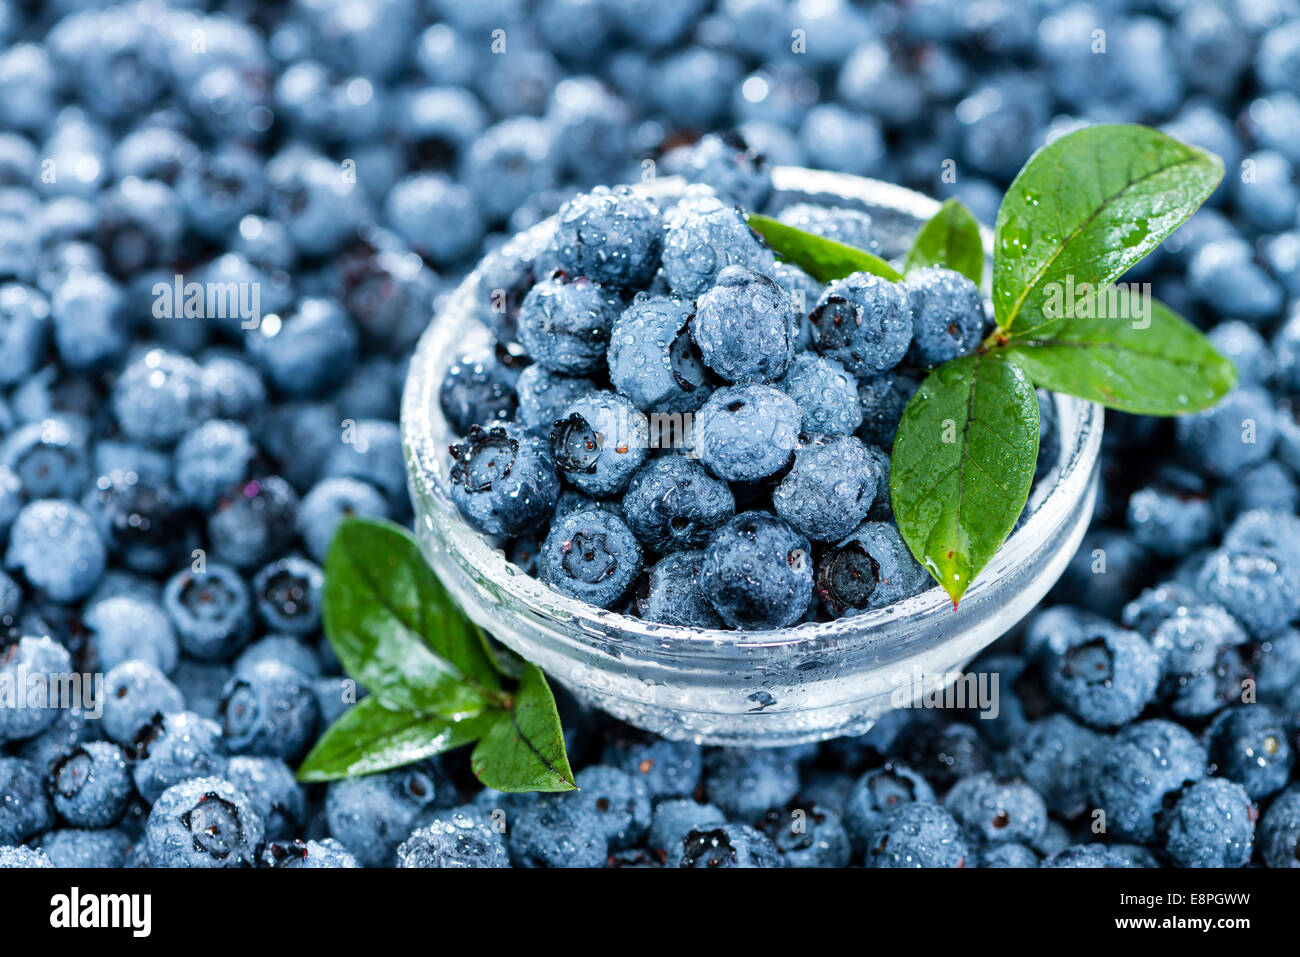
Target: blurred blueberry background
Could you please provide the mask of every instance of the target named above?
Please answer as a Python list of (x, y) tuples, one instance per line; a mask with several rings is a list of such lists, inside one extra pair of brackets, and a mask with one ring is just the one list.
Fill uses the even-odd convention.
[[(1300, 864), (1300, 797), (1291, 767), (1300, 710), (1300, 425), (1300, 235), (1295, 164), (1300, 163), (1300, 5), (1292, 0), (913, 0), (897, 3), (800, 0), (320, 0), (180, 4), (0, 1), (0, 674), (107, 672), (103, 719), (68, 710), (0, 709), (0, 865), (165, 865), (251, 861), (293, 865), (602, 864), (1082, 866)], [(1179, 423), (1108, 414), (1103, 490), (1095, 525), (1047, 609), (975, 668), (1002, 675), (1001, 717), (990, 722), (956, 711), (896, 712), (864, 738), (756, 754), (654, 741), (561, 698), (580, 794), (550, 799), (477, 792), (463, 755), (329, 788), (294, 784), (290, 768), (346, 705), (339, 667), (319, 632), (320, 563), (335, 523), (346, 513), (410, 520), (396, 419), (405, 363), (436, 302), (482, 254), (586, 187), (681, 171), (702, 135), (733, 130), (768, 162), (844, 170), (962, 199), (989, 224), (1006, 185), (1035, 148), (1083, 124), (1145, 122), (1221, 154), (1228, 174), (1208, 206), (1131, 275), (1202, 327), (1239, 364), (1241, 387), (1218, 409)], [(147, 819), (153, 802), (183, 807), (198, 775), (224, 778), (207, 833), (241, 832), (240, 841), (189, 846)], [(188, 284), (234, 283), (237, 299), (188, 307)]]

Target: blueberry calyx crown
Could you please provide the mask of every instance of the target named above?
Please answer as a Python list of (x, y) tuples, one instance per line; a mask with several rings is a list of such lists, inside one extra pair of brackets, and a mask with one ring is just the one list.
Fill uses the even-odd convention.
[(693, 867), (702, 859), (707, 857), (708, 866), (715, 867), (737, 863), (737, 853), (725, 830), (718, 828), (710, 830), (692, 830), (683, 839), (683, 867)]
[(880, 567), (875, 558), (858, 542), (854, 541), (837, 548), (821, 566), (818, 573), (816, 585), (820, 597), (839, 611), (848, 608), (864, 607), (880, 580)]
[(690, 322), (693, 314), (678, 332), (669, 348), (669, 364), (671, 372), (678, 386), (688, 393), (707, 384), (708, 371), (693, 337)]
[(830, 295), (809, 314), (810, 322), (817, 336), (818, 351), (824, 353), (832, 350), (845, 348), (850, 345), (854, 329), (861, 323), (858, 308), (845, 297), (837, 295)]
[[(194, 850), (206, 853), (218, 860), (223, 860), (242, 843), (242, 828), (238, 807), (214, 792), (207, 792), (201, 796), (193, 807), (181, 814), (181, 822), (193, 836)], [(227, 828), (234, 833), (227, 833)]]
[(499, 426), (488, 429), (475, 425), (469, 429), (464, 442), (450, 446), (450, 453), (454, 460), (450, 475), (452, 482), (463, 482), (466, 492), (473, 493), (489, 491), (496, 482), (510, 475), (518, 449), (518, 442)]
[(562, 562), (565, 571), (570, 577), (588, 584), (595, 584), (605, 580), (612, 576), (618, 568), (618, 558), (608, 547), (606, 537), (603, 533), (584, 531), (578, 532), (562, 544), (563, 557)]
[(575, 412), (565, 419), (557, 420), (549, 435), (557, 467), (566, 472), (595, 473), (603, 448), (603, 436), (592, 428), (582, 415)]

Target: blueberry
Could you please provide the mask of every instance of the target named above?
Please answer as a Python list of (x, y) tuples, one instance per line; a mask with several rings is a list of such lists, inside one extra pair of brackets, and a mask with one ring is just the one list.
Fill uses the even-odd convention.
[(794, 529), (814, 541), (837, 541), (852, 533), (867, 516), (878, 490), (879, 478), (875, 460), (853, 435), (806, 442), (795, 451), (793, 466), (772, 493), (775, 511)]
[(6, 357), (6, 362), (0, 368), (0, 384), (11, 385), (21, 382), (38, 369), (46, 351), (50, 322), (50, 305), (47, 299), (36, 290), (18, 283), (10, 283), (0, 286), (0, 350)]
[(202, 571), (185, 570), (170, 578), (165, 587), (163, 599), (164, 606), (175, 627), (181, 647), (188, 655), (207, 660), (229, 658), (249, 639), (252, 627), (252, 611), (247, 584), (232, 567), (213, 562)]
[(1138, 722), (1122, 728), (1103, 751), (1093, 782), (1093, 798), (1096, 807), (1105, 812), (1108, 833), (1121, 838), (1150, 843), (1156, 836), (1158, 819), (1166, 804), (1186, 784), (1196, 782), (1206, 776), (1207, 752), (1186, 729), (1169, 721), (1157, 719)]
[(319, 719), (319, 709), (308, 678), (289, 666), (275, 661), (263, 661), (238, 672), (224, 690), (219, 711), (224, 745), (232, 753), (292, 759), (302, 754), (310, 743)]
[(123, 868), (132, 843), (132, 836), (121, 829), (105, 830), (94, 829), (65, 828), (48, 831), (40, 837), (40, 847), (55, 868)]
[(566, 407), (550, 432), (551, 450), (561, 474), (568, 483), (591, 495), (610, 495), (622, 492), (645, 459), (649, 446), (648, 419), (628, 399), (614, 393), (596, 391), (578, 399)]
[(1246, 642), (1246, 635), (1235, 621), (1218, 606), (1202, 606), (1166, 619), (1154, 630), (1151, 643), (1160, 656), (1166, 708), (1178, 717), (1206, 717), (1241, 695), (1247, 686), (1247, 675), (1237, 648)]
[(0, 757), (0, 793), (6, 797), (0, 803), (0, 847), (18, 843), (44, 831), (55, 822), (54, 809), (44, 789), (39, 769), (31, 762), (12, 757)]
[(963, 867), (970, 852), (957, 822), (940, 806), (928, 803), (908, 803), (884, 817), (866, 842), (866, 864), (871, 867), (904, 868), (925, 867)]
[(470, 808), (459, 808), (428, 817), (397, 849), (397, 866), (404, 868), (505, 868), (510, 866), (505, 840), (481, 812)]
[(884, 373), (859, 379), (859, 402), (862, 412), (862, 426), (857, 432), (864, 442), (885, 449), (891, 448), (904, 409), (919, 386), (919, 382), (907, 376), (891, 373)]
[(463, 443), (452, 446), (451, 453), (454, 460), (450, 475), (452, 499), (468, 522), (479, 531), (488, 534), (514, 536), (533, 528), (553, 511), (559, 491), (559, 482), (550, 445), (546, 440), (509, 426), (494, 426), (488, 430), (472, 426)]
[(262, 317), (256, 328), (249, 332), (246, 342), (247, 352), (259, 365), (271, 383), (283, 394), (295, 397), (316, 396), (342, 380), (356, 364), (359, 346), (359, 337), (355, 324), (337, 303), (323, 298), (309, 298), (301, 301), (293, 314), (283, 317), (272, 315)]
[(170, 445), (200, 424), (212, 409), (212, 399), (206, 388), (199, 365), (187, 357), (155, 348), (126, 366), (113, 391), (113, 410), (119, 426), (128, 438), (145, 444), (163, 446)]
[(1257, 842), (1262, 862), (1269, 868), (1300, 868), (1300, 786), (1293, 786), (1276, 797), (1260, 821), (1257, 834)]
[(1136, 633), (1098, 621), (1072, 637), (1067, 647), (1049, 651), (1043, 663), (1048, 689), (1054, 699), (1074, 717), (1086, 724), (1101, 728), (1117, 727), (1137, 717), (1154, 698), (1161, 675), (1161, 659), (1150, 643)]
[(388, 507), (384, 497), (365, 482), (350, 478), (341, 477), (322, 479), (302, 498), (297, 517), (298, 533), (312, 559), (323, 564), (338, 524), (347, 517), (388, 517)]
[(641, 617), (649, 621), (681, 627), (723, 628), (723, 621), (701, 590), (700, 575), (705, 556), (704, 551), (682, 550), (666, 555), (649, 570), (643, 593), (637, 597), (637, 610)]
[(794, 807), (788, 810), (772, 810), (767, 813), (761, 829), (773, 842), (781, 854), (785, 866), (798, 868), (843, 867), (848, 864), (851, 854), (850, 840), (840, 815), (834, 811), (814, 805), (807, 807)]
[(862, 425), (863, 415), (856, 381), (839, 362), (810, 353), (800, 353), (793, 358), (784, 376), (776, 385), (797, 402), (802, 412), (801, 432), (811, 435), (851, 435)]
[(765, 157), (751, 148), (740, 133), (707, 134), (689, 152), (682, 171), (689, 182), (703, 184), (712, 188), (720, 198), (749, 210), (758, 210), (764, 207), (772, 188), (771, 177)]
[(957, 780), (944, 799), (943, 806), (960, 824), (972, 844), (1034, 843), (1046, 827), (1047, 813), (1043, 798), (1028, 784), (1018, 779), (1000, 779), (987, 771)]
[(149, 860), (153, 867), (183, 867), (206, 868), (252, 866), (264, 837), (264, 821), (246, 794), (224, 779), (213, 776), (198, 776), (168, 788), (159, 795), (149, 815), (145, 838)]
[(92, 519), (79, 507), (66, 501), (43, 499), (30, 502), (17, 514), (9, 534), (8, 567), (22, 571), (29, 583), (56, 601), (74, 601), (84, 597), (95, 587), (104, 571), (107, 552)]
[(21, 482), (22, 491), (28, 499), (43, 498), (72, 498), (80, 493), (89, 477), (89, 458), (85, 431), (75, 422), (63, 417), (53, 416), (17, 428), (0, 443), (0, 463)]
[(699, 408), (712, 392), (712, 386), (691, 332), (691, 305), (675, 296), (651, 296), (641, 291), (615, 321), (611, 330), (607, 358), (611, 380), (618, 391), (629, 398), (638, 408), (654, 414), (690, 413)]
[(442, 175), (425, 173), (409, 176), (398, 181), (389, 193), (384, 205), (384, 218), (415, 250), (436, 266), (445, 266), (467, 258), (477, 246), (484, 232), (483, 218), (470, 190)]
[(1282, 700), (1287, 692), (1300, 681), (1300, 632), (1293, 628), (1277, 634), (1269, 636), (1259, 644), (1253, 662), (1256, 684), (1260, 699), (1272, 703)]
[(687, 832), (678, 843), (668, 849), (667, 867), (712, 869), (719, 868), (766, 868), (783, 866), (784, 862), (778, 849), (765, 834), (747, 825), (731, 823), (712, 827), (707, 824), (702, 824)]
[[(58, 701), (48, 699), (62, 677), (72, 673), (72, 659), (67, 649), (50, 637), (22, 637), (10, 643), (7, 637), (0, 636), (0, 674), (5, 680), (0, 683), (6, 690), (0, 706), (0, 741), (15, 741), (33, 737), (54, 724), (59, 715)], [(40, 687), (44, 678), (45, 688)]]
[(630, 529), (646, 547), (662, 553), (703, 546), (717, 528), (735, 514), (735, 500), (727, 484), (712, 477), (698, 464), (682, 456), (667, 455), (649, 460), (633, 477), (623, 498), (623, 512)]
[(24, 845), (16, 846), (0, 846), (0, 869), (18, 868), (22, 869), (41, 868), (49, 868), (53, 866), (44, 851)]
[(612, 288), (629, 288), (647, 283), (658, 267), (663, 244), (661, 213), (653, 200), (624, 187), (613, 190), (601, 186), (592, 192), (575, 196), (560, 208), (553, 242), (558, 267), (570, 275), (584, 276)]
[(72, 370), (94, 370), (104, 368), (119, 359), (128, 346), (127, 299), (125, 293), (110, 279), (96, 272), (73, 270), (50, 293), (53, 340), (63, 365)]
[(692, 831), (706, 831), (727, 824), (722, 810), (711, 804), (701, 804), (689, 799), (662, 800), (654, 808), (653, 821), (647, 840), (648, 847), (666, 860), (674, 850), (680, 855), (683, 842)]
[(516, 383), (519, 422), (528, 429), (547, 431), (552, 428), (555, 421), (563, 417), (564, 410), (574, 401), (597, 390), (595, 383), (588, 378), (575, 378), (558, 374), (537, 363), (523, 369)]
[(709, 801), (723, 810), (729, 818), (759, 822), (769, 809), (783, 807), (795, 797), (799, 788), (799, 770), (793, 749), (724, 748), (710, 752), (705, 756), (704, 777), (704, 792)]
[(141, 660), (153, 665), (165, 674), (173, 671), (178, 659), (179, 649), (177, 636), (168, 615), (158, 603), (149, 599), (120, 596), (103, 599), (88, 606), (83, 621), (91, 631), (90, 648), (97, 666), (106, 672), (129, 660)]
[(1208, 241), (1195, 252), (1188, 268), (1188, 281), (1192, 292), (1217, 313), (1260, 324), (1269, 322), (1284, 306), (1283, 288), (1255, 261), (1251, 246), (1236, 236)]
[(98, 477), (82, 499), (82, 506), (95, 522), (104, 543), (112, 555), (128, 568), (143, 573), (156, 574), (175, 564), (186, 550), (186, 537), (175, 532), (186, 523), (185, 505), (180, 496), (165, 480), (153, 478), (143, 468), (111, 469)]
[(1046, 858), (1040, 866), (1047, 868), (1091, 869), (1104, 868), (1132, 868), (1140, 866), (1129, 857), (1116, 852), (1113, 846), (1097, 843), (1068, 846)]
[(585, 277), (558, 274), (535, 284), (519, 307), (518, 320), (520, 340), (530, 356), (538, 363), (556, 372), (573, 376), (585, 376), (600, 371), (603, 367), (611, 329), (620, 309), (618, 301), (599, 284)]
[(497, 361), (491, 352), (461, 356), (447, 369), (439, 390), (440, 407), (452, 430), (457, 434), (464, 435), (474, 424), (489, 425), (499, 421), (505, 422), (513, 418), (518, 402), (514, 388), (515, 374)]
[(750, 384), (716, 390), (695, 417), (695, 454), (710, 471), (721, 478), (736, 482), (753, 481), (771, 476), (787, 465), (796, 446), (802, 414), (797, 404), (786, 394), (766, 385)]
[(317, 656), (317, 649), (294, 635), (280, 634), (269, 634), (245, 648), (235, 661), (231, 669), (233, 674), (244, 674), (264, 662), (272, 662), (289, 667), (306, 677), (318, 677), (321, 673), (321, 663)]
[(973, 860), (969, 862), (972, 866), (980, 868), (1035, 868), (1039, 866), (1039, 858), (1030, 848), (1022, 844), (1003, 843), (977, 848), (974, 853)]
[(664, 798), (693, 794), (700, 780), (702, 760), (699, 746), (689, 742), (675, 741), (633, 733), (626, 736), (616, 735), (608, 740), (601, 757), (601, 764), (623, 770), (637, 778), (645, 788), (651, 800), (657, 802)]
[(844, 808), (844, 821), (855, 849), (860, 852), (866, 848), (866, 842), (887, 816), (904, 805), (916, 802), (935, 803), (934, 790), (923, 777), (905, 766), (887, 761), (883, 766), (867, 772), (855, 781)]
[(731, 265), (744, 266), (770, 276), (775, 259), (770, 249), (749, 227), (742, 213), (696, 187), (686, 193), (686, 198), (667, 216), (663, 255), (663, 272), (672, 290), (682, 296), (692, 298), (700, 295), (712, 286), (723, 269)]
[(604, 822), (589, 804), (561, 795), (544, 795), (513, 813), (507, 839), (510, 860), (516, 867), (549, 868), (602, 867), (609, 853)]
[(270, 841), (262, 852), (262, 865), (266, 867), (289, 869), (317, 869), (360, 868), (358, 861), (342, 844), (332, 838), (317, 840)]
[(1243, 867), (1250, 861), (1254, 836), (1256, 811), (1241, 784), (1217, 778), (1210, 778), (1191, 785), (1178, 799), (1164, 822), (1166, 832), (1165, 851), (1176, 865), (1184, 867)]
[(287, 838), (299, 831), (306, 819), (306, 801), (303, 787), (296, 781), (293, 771), (282, 761), (274, 758), (239, 755), (229, 759), (224, 777), (249, 797), (264, 821), (267, 839), (272, 841)]
[(812, 556), (808, 540), (778, 518), (764, 512), (746, 512), (736, 516), (715, 532), (708, 544), (700, 574), (700, 587), (722, 619), (735, 628), (758, 630), (787, 627), (802, 619), (812, 598)]
[(283, 551), (293, 540), (299, 498), (288, 482), (278, 476), (270, 475), (250, 479), (228, 488), (208, 518), (207, 533), (214, 554), (224, 562), (242, 570), (250, 570), (270, 560)]
[(1211, 554), (1205, 561), (1196, 580), (1198, 591), (1206, 600), (1220, 604), (1254, 635), (1267, 635), (1280, 631), (1300, 613), (1300, 582), (1291, 563), (1275, 553), (1253, 550), (1238, 550), (1223, 548)]
[(930, 712), (923, 712), (927, 718), (909, 724), (898, 745), (899, 752), (910, 767), (923, 775), (939, 792), (950, 786), (962, 777), (991, 769), (992, 757), (988, 747), (975, 729), (968, 724), (929, 718)]
[(187, 502), (201, 509), (211, 509), (225, 490), (247, 478), (249, 468), (257, 453), (246, 425), (228, 420), (213, 419), (205, 422), (185, 435), (178, 444), (174, 454), (174, 473), (176, 487)]
[(1041, 795), (1048, 809), (1066, 819), (1078, 817), (1087, 808), (1092, 785), (1092, 774), (1100, 756), (1104, 741), (1100, 735), (1076, 723), (1064, 714), (1052, 714), (1032, 723), (1006, 753), (1006, 763), (1014, 773), (1023, 778)]
[(604, 765), (590, 765), (578, 773), (575, 779), (580, 793), (570, 800), (582, 801), (599, 821), (602, 833), (612, 850), (620, 850), (635, 846), (644, 838), (651, 825), (651, 806), (649, 792), (645, 784), (637, 775), (621, 769)]
[(841, 363), (861, 378), (892, 370), (904, 357), (912, 340), (912, 317), (907, 296), (900, 285), (867, 273), (855, 273), (828, 285), (810, 314), (813, 330), (813, 345), (818, 352)]
[(102, 727), (109, 738), (121, 745), (131, 745), (139, 732), (153, 721), (155, 717), (182, 711), (186, 705), (186, 700), (179, 689), (161, 670), (147, 662), (133, 659), (124, 661), (111, 669), (105, 676)]
[(370, 419), (363, 419), (347, 424), (344, 441), (338, 441), (338, 432), (322, 463), (320, 478), (344, 477), (357, 479), (366, 482), (385, 494), (392, 514), (401, 516), (409, 507), (405, 461), (402, 452), (400, 431), (395, 422)]
[(182, 711), (154, 716), (150, 723), (138, 732), (133, 742), (134, 753), (132, 776), (137, 790), (146, 801), (157, 801), (164, 790), (187, 779), (207, 775), (220, 775), (225, 770), (226, 760), (220, 749), (220, 728), (216, 723), (199, 717), (192, 712)]
[(904, 284), (912, 318), (912, 359), (921, 366), (932, 367), (974, 351), (983, 335), (985, 320), (983, 304), (978, 287), (972, 280), (955, 271), (933, 266), (909, 274)]
[(807, 111), (799, 128), (798, 141), (807, 161), (814, 167), (864, 176), (878, 173), (885, 158), (885, 147), (879, 123), (875, 117), (847, 109), (837, 103), (819, 103)]
[(89, 741), (55, 761), (49, 770), (48, 785), (55, 809), (70, 824), (77, 827), (100, 828), (109, 826), (119, 817), (132, 793), (132, 781), (122, 749), (115, 742)]
[(783, 376), (795, 351), (799, 319), (785, 291), (768, 275), (740, 265), (730, 265), (718, 272), (711, 288), (698, 298), (692, 328), (693, 336), (705, 364), (722, 378), (732, 382), (770, 382)]
[(289, 557), (265, 566), (253, 577), (252, 590), (258, 615), (270, 628), (299, 635), (309, 634), (319, 629), (321, 610), (321, 590), (323, 586), (323, 573), (319, 567), (306, 559)]
[(867, 521), (821, 557), (817, 569), (817, 594), (827, 609), (837, 616), (857, 614), (870, 609), (882, 608), (918, 594), (930, 586), (929, 576), (915, 560), (894, 523)]
[(625, 523), (611, 512), (597, 508), (586, 508), (566, 515), (554, 523), (542, 547), (539, 562), (542, 580), (565, 595), (604, 608), (615, 607), (641, 571), (642, 558), (640, 545)]
[(450, 784), (433, 764), (426, 762), (378, 774), (332, 782), (326, 791), (325, 814), (330, 834), (339, 841), (365, 866), (391, 866), (397, 847), (410, 831), (417, 816), (424, 810), (450, 806), (455, 803)]
[(472, 192), (485, 219), (492, 222), (504, 221), (535, 194), (554, 187), (559, 179), (559, 159), (554, 149), (555, 129), (534, 117), (517, 116), (508, 118), (484, 131), (474, 142), (464, 156), (460, 167), (460, 179)]

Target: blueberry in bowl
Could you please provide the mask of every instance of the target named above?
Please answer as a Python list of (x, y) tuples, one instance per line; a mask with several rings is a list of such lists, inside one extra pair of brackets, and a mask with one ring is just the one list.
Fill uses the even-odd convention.
[[(1036, 605), (1062, 573), (1086, 531), (1095, 499), (1102, 416), (1096, 403), (1027, 385), (1036, 458), (1019, 463), (1027, 485), (998, 542), (956, 594), (900, 527), (890, 488), (924, 475), (895, 440), (905, 408), (934, 402), (930, 380), (956, 362), (985, 363), (994, 377), (1001, 317), (968, 273), (989, 275), (990, 231), (978, 232), (967, 274), (938, 265), (895, 272), (941, 204), (901, 187), (842, 174), (775, 166), (762, 214), (772, 222), (852, 232), (888, 261), (835, 278), (818, 277), (819, 265), (776, 255), (756, 220), (703, 186), (672, 178), (581, 195), (494, 251), (442, 302), (411, 363), (403, 400), (403, 440), (420, 544), (435, 572), (473, 620), (591, 704), (665, 737), (721, 744), (773, 747), (862, 732), (897, 703), (899, 685), (944, 682)], [(450, 405), (441, 401), (451, 371), (503, 347), (528, 356), (512, 418), (495, 390), (472, 425), (462, 389)], [(520, 302), (516, 326), (501, 322), (500, 303), (512, 295)], [(500, 276), (532, 276), (528, 291), (499, 288)], [(507, 558), (530, 555), (526, 570)]]

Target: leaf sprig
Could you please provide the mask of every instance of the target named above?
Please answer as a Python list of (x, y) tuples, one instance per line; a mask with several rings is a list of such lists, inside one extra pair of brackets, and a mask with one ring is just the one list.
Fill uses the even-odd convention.
[[(1039, 429), (1036, 385), (1128, 412), (1167, 416), (1210, 408), (1236, 384), (1236, 370), (1192, 324), (1141, 291), (1115, 283), (1189, 217), (1218, 186), (1224, 170), (1221, 158), (1142, 125), (1101, 125), (1078, 130), (1042, 148), (1031, 157), (1005, 194), (994, 227), (991, 295), (996, 328), (975, 353), (932, 369), (904, 410), (894, 444), (890, 491), (896, 523), (916, 558), (957, 603), (975, 577), (1007, 538), (1028, 499), (1037, 460)], [(860, 269), (898, 282), (904, 277), (878, 257), (756, 215), (748, 220), (780, 256), (826, 283)], [(980, 284), (985, 258), (978, 223), (957, 200), (948, 200), (918, 234), (904, 264), (906, 273), (933, 264), (955, 269)]]
[(323, 607), (324, 631), (345, 670), (370, 692), (327, 729), (297, 771), (300, 781), (325, 781), (388, 770), (477, 741), (469, 763), (481, 783), (505, 792), (575, 790), (553, 694), (539, 668), (492, 647), (483, 632), (462, 614), (425, 561), (410, 533), (391, 522), (348, 518), (338, 528), (326, 559)]

